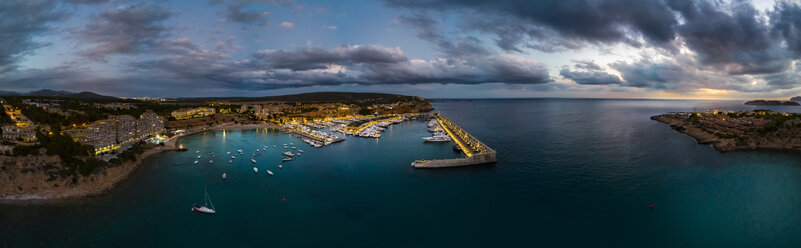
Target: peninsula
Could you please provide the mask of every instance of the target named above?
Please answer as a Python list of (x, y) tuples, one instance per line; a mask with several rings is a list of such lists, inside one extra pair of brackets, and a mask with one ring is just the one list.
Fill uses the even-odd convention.
[(801, 106), (798, 102), (792, 101), (783, 101), (785, 102), (774, 100), (751, 100), (753, 101), (748, 101), (744, 104), (746, 105), (750, 105), (771, 106), (776, 106), (780, 105), (785, 106)]
[(692, 112), (673, 112), (660, 115), (652, 116), (651, 119), (667, 124), (676, 131), (692, 136), (699, 144), (711, 144), (717, 151), (724, 152), (739, 150), (774, 149), (785, 150), (801, 150), (801, 114), (793, 113), (782, 113), (765, 110), (739, 111), (725, 112), (713, 110), (704, 113)]

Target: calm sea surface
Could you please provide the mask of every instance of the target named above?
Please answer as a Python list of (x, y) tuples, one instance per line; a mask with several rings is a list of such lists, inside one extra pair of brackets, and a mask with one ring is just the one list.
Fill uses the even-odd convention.
[[(711, 109), (754, 109), (737, 101), (722, 101), (530, 99), (507, 100), (440, 101), (433, 107), (496, 150), (499, 162), (494, 165), (435, 170), (416, 170), (409, 166), (414, 159), (458, 158), (450, 144), (426, 144), (420, 139), (428, 135), (423, 121), (413, 121), (391, 126), (379, 140), (354, 137), (326, 148), (314, 149), (293, 137), (271, 130), (212, 131), (187, 137), (180, 142), (192, 152), (166, 153), (152, 157), (127, 181), (107, 195), (76, 201), (22, 205), (0, 205), (0, 247), (71, 247), (269, 247), (601, 247), (801, 247), (801, 153), (771, 151), (719, 153), (648, 117), (667, 112)], [(204, 186), (208, 191), (218, 212), (214, 215), (201, 215), (189, 212), (192, 203), (202, 203)], [(224, 152), (242, 149), (249, 154), (264, 145), (271, 147), (252, 163), (246, 154), (229, 165)], [(292, 142), (305, 152), (297, 161), (281, 163), (281, 144)], [(192, 165), (196, 149), (205, 154), (199, 165)], [(771, 107), (775, 110), (801, 112), (801, 107)], [(209, 165), (207, 152), (216, 152), (215, 164)], [(225, 182), (219, 178), (224, 171), (230, 176)], [(275, 176), (265, 175), (268, 168)]]

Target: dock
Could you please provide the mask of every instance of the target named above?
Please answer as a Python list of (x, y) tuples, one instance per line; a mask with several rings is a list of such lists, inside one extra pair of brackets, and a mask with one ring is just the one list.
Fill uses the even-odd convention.
[(325, 143), (334, 143), (342, 141), (346, 140), (345, 139), (340, 137), (335, 138), (331, 138), (325, 137), (309, 132), (297, 127), (284, 127), (287, 133), (296, 134), (310, 139), (318, 142)]
[(459, 147), (466, 157), (462, 158), (433, 160), (418, 160), (411, 163), (414, 168), (442, 168), (467, 166), (492, 163), (497, 162), (496, 155), (496, 151), (483, 143), (462, 129), (444, 116), (438, 113), (431, 114), (449, 135), (454, 143)]

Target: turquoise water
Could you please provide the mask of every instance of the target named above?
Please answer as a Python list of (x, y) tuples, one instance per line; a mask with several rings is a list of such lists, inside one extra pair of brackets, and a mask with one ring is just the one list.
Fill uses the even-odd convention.
[[(182, 246), (371, 247), (500, 246), (733, 247), (799, 247), (801, 240), (801, 154), (771, 151), (719, 153), (647, 117), (664, 112), (714, 108), (735, 109), (755, 108), (738, 102), (637, 100), (532, 99), (528, 100), (485, 100), (436, 102), (433, 107), (498, 151), (499, 162), (495, 165), (436, 170), (415, 170), (408, 165), (414, 159), (458, 157), (449, 144), (426, 144), (419, 139), (427, 135), (424, 122), (416, 121), (393, 125), (379, 140), (350, 137), (347, 141), (316, 150), (290, 136), (269, 130), (212, 131), (183, 138), (182, 142), (191, 152), (161, 154), (148, 159), (132, 178), (108, 194), (79, 201), (22, 205), (0, 205), (0, 245), (14, 247), (46, 246), (99, 247)], [(253, 173), (249, 154), (228, 165), (224, 152), (242, 149), (248, 154), (265, 144), (271, 147), (257, 159), (258, 174)], [(208, 217), (189, 212), (192, 203), (201, 202), (205, 185), (219, 213)], [(306, 152), (296, 161), (281, 163), (280, 145), (291, 142)], [(206, 153), (199, 165), (192, 165), (195, 150), (216, 152), (216, 163), (209, 165)], [(801, 107), (778, 107), (773, 109), (798, 112)], [(224, 182), (219, 177), (224, 171), (230, 177)], [(276, 173), (267, 177), (266, 168)]]

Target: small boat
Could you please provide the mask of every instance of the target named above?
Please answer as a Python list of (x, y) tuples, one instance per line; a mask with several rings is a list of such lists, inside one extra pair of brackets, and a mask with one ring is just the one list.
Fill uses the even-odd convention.
[(256, 163), (256, 160), (255, 159), (251, 159), (252, 163)]
[(271, 176), (273, 176), (274, 175), (272, 171), (268, 170), (267, 169), (267, 173)]
[(212, 162), (213, 164), (213, 160), (209, 160), (210, 165)]
[[(204, 205), (195, 204), (194, 203), (192, 209), (191, 207), (191, 211), (196, 212), (210, 214), (215, 214), (216, 212), (212, 202), (211, 201), (206, 189), (204, 187), (204, 195), (205, 201)], [(209, 203), (211, 206), (211, 208), (208, 207)]]
[(281, 154), (288, 156), (294, 156), (294, 154), (290, 151), (286, 151), (288, 152), (284, 152)]
[(286, 157), (281, 159), (283, 160), (281, 161), (289, 161), (294, 160), (290, 157)]
[(195, 163), (193, 164), (198, 164), (200, 162), (197, 160), (193, 162)]
[(232, 160), (229, 160), (229, 163), (232, 163)]
[(242, 149), (238, 149), (237, 152), (241, 153), (239, 154), (243, 153), (243, 150)]
[(230, 155), (231, 152), (227, 152), (226, 155)]
[(198, 155), (197, 158), (199, 159), (203, 156), (200, 155)]
[(298, 149), (294, 146), (290, 147), (293, 149)]
[(259, 152), (261, 150), (257, 148), (256, 151), (257, 152)]
[(273, 144), (273, 148), (276, 148), (278, 146), (274, 145)]
[(253, 169), (254, 173), (258, 173), (258, 168), (257, 167), (253, 167)]
[(300, 153), (305, 152), (301, 149), (299, 149), (298, 152)]
[(225, 180), (227, 179), (227, 174), (225, 173), (222, 174), (222, 179)]
[(278, 167), (280, 169), (282, 169), (282, 165), (279, 164)]
[(199, 151), (194, 152), (197, 154), (201, 152)]
[(235, 156), (231, 156), (232, 159), (235, 159), (237, 157)]
[(294, 143), (289, 143), (289, 145), (294, 145)]

